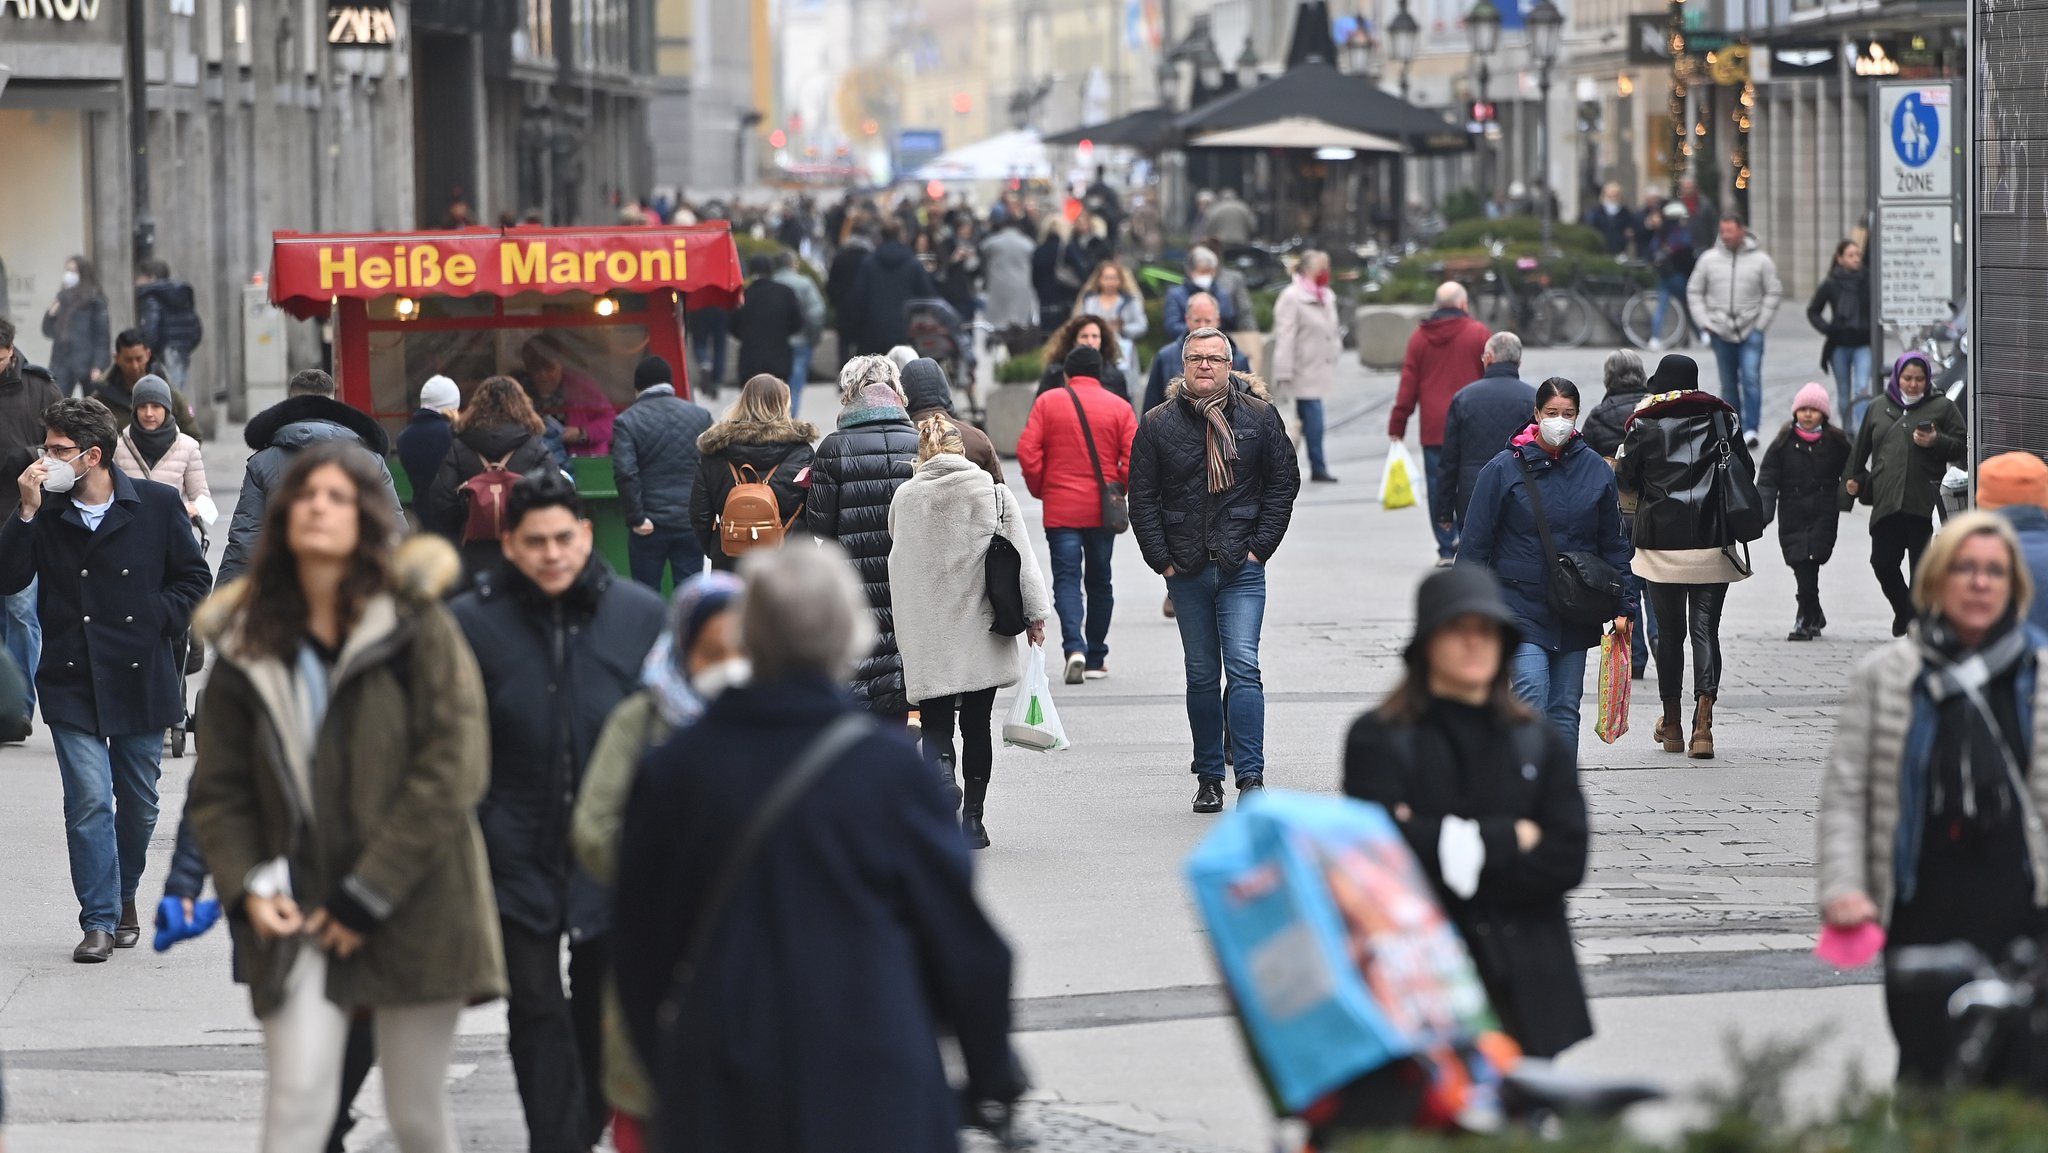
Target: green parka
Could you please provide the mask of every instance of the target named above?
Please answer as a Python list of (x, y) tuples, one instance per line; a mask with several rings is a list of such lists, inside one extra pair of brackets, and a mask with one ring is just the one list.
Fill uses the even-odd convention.
[[(1904, 513), (1923, 520), (1931, 515), (1939, 498), (1940, 485), (1949, 465), (1967, 458), (1967, 428), (1960, 410), (1945, 396), (1933, 393), (1909, 409), (1887, 395), (1879, 396), (1869, 407), (1851, 453), (1848, 476), (1859, 484), (1858, 498), (1870, 506), (1873, 522), (1895, 513)], [(1923, 448), (1913, 442), (1913, 430), (1923, 421), (1934, 423), (1936, 435), (1932, 446)]]

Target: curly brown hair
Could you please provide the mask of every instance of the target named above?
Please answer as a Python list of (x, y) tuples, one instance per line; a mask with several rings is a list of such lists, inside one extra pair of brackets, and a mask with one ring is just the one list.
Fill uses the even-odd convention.
[(370, 599), (392, 587), (391, 564), (398, 525), (375, 458), (352, 441), (316, 443), (295, 455), (278, 489), (267, 499), (261, 531), (247, 578), (248, 591), (239, 608), (240, 637), (251, 653), (290, 662), (295, 658), (307, 630), (308, 607), (298, 572), (298, 558), (289, 545), (290, 517), (314, 473), (327, 467), (339, 468), (355, 487), (359, 540), (339, 589), (338, 619), (344, 635), (353, 628)]
[(1101, 355), (1106, 366), (1120, 363), (1121, 355), (1117, 336), (1111, 326), (1100, 317), (1093, 314), (1081, 313), (1070, 318), (1056, 330), (1047, 345), (1045, 363), (1048, 368), (1061, 366), (1066, 356), (1076, 344), (1079, 331), (1086, 326), (1093, 324), (1101, 334)]
[(524, 388), (512, 377), (497, 374), (478, 384), (456, 421), (457, 432), (465, 432), (471, 429), (510, 426), (524, 427), (534, 435), (543, 435), (546, 426), (534, 408)]

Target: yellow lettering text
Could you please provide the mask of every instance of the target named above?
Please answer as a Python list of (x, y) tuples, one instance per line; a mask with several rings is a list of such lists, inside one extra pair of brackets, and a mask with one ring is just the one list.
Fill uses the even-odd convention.
[(638, 266), (633, 253), (629, 251), (612, 252), (606, 257), (605, 270), (610, 280), (616, 283), (624, 283), (632, 280)]
[(361, 262), (360, 278), (364, 286), (373, 289), (382, 289), (388, 287), (391, 281), (391, 261), (382, 257), (368, 257)]
[(598, 270), (604, 260), (605, 254), (602, 250), (583, 253), (583, 283), (595, 286)]
[[(545, 240), (527, 243), (508, 241), (501, 244), (501, 281), (508, 286), (522, 286), (539, 284), (546, 280), (547, 246)], [(450, 277), (452, 283), (454, 261), (450, 260)]]
[(665, 282), (673, 278), (673, 266), (669, 253), (657, 250), (648, 250), (639, 253), (639, 279), (643, 281), (658, 281)]
[(445, 264), (445, 275), (448, 284), (453, 287), (470, 287), (475, 281), (476, 268), (474, 259), (466, 254), (454, 254), (449, 257)]
[(357, 267), (355, 259), (355, 247), (343, 246), (341, 258), (336, 260), (332, 247), (322, 246), (319, 251), (320, 284), (323, 291), (332, 291), (336, 286), (335, 281), (338, 275), (343, 289), (354, 290), (357, 286)]
[(580, 268), (576, 253), (569, 252), (559, 252), (550, 260), (549, 279), (553, 284), (572, 285), (579, 283)]
[(408, 269), (412, 286), (423, 289), (437, 287), (443, 279), (438, 248), (432, 245), (419, 245), (414, 247), (408, 255)]
[(687, 249), (686, 242), (679, 238), (674, 241), (674, 251), (675, 255), (673, 279), (677, 282), (685, 281), (688, 277), (687, 266)]
[(396, 287), (405, 288), (409, 286), (406, 259), (406, 246), (399, 245), (394, 247), (391, 259)]

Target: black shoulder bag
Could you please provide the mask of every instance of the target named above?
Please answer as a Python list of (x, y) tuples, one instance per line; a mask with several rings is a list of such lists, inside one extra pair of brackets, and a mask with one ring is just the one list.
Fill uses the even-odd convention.
[(1547, 601), (1550, 608), (1560, 619), (1573, 624), (1596, 627), (1621, 615), (1624, 591), (1621, 572), (1597, 554), (1589, 551), (1559, 552), (1548, 524), (1539, 488), (1520, 452), (1511, 449), (1524, 480), (1544, 553), (1548, 561)]
[(1122, 534), (1130, 528), (1127, 493), (1124, 486), (1110, 483), (1106, 481), (1090, 424), (1077, 392), (1069, 385), (1063, 384), (1075, 406), (1100, 492), (1102, 526), (1117, 534)]
[(849, 713), (830, 724), (803, 751), (742, 828), (733, 848), (716, 874), (688, 936), (686, 946), (674, 969), (670, 987), (659, 1008), (657, 1019), (665, 1032), (674, 1028), (709, 951), (723, 916), (768, 836), (793, 807), (844, 753), (871, 732), (874, 724), (865, 714)]
[(1733, 444), (1736, 433), (1726, 413), (1716, 413), (1713, 424), (1720, 441), (1714, 488), (1724, 524), (1733, 537), (1732, 543), (1748, 543), (1763, 537), (1766, 524), (1760, 495), (1756, 487), (1754, 465), (1739, 468)]
[(1021, 588), (1022, 557), (1017, 548), (1002, 532), (1007, 518), (1002, 492), (991, 486), (997, 505), (999, 527), (991, 539), (985, 560), (985, 576), (987, 597), (994, 611), (994, 621), (989, 631), (999, 636), (1014, 637), (1023, 633), (1029, 625), (1025, 618)]

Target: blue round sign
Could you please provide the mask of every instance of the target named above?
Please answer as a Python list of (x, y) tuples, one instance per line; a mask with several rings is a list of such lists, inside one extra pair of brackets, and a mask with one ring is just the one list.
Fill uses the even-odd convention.
[(1906, 95), (1898, 104), (1892, 117), (1891, 138), (1895, 154), (1904, 165), (1911, 168), (1923, 167), (1936, 155), (1940, 141), (1940, 118), (1935, 108), (1927, 103), (1917, 91)]

